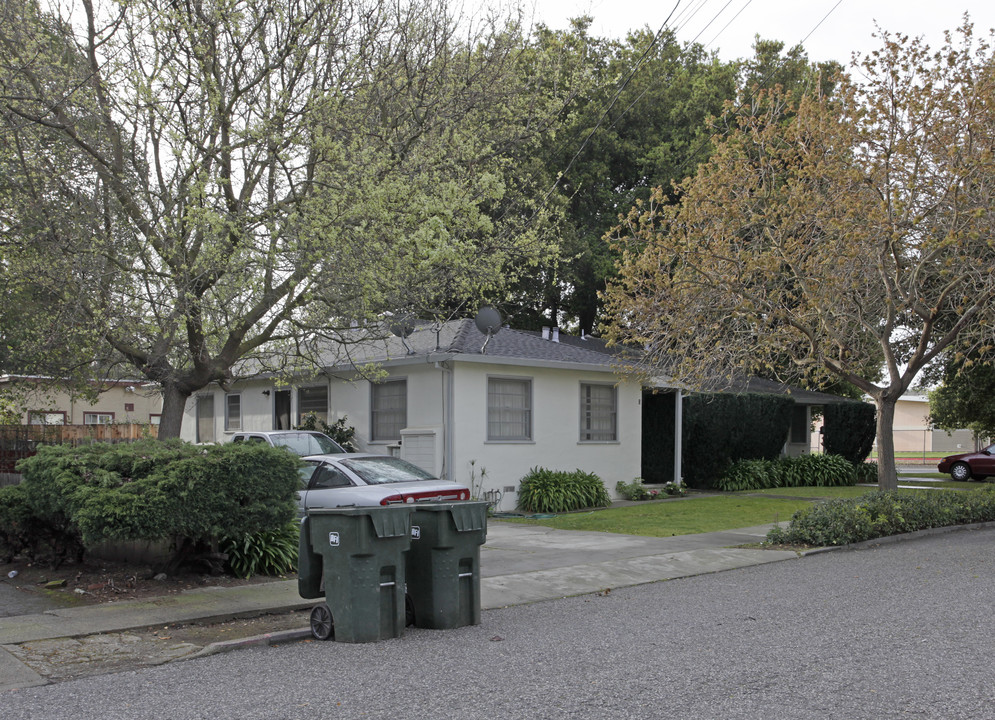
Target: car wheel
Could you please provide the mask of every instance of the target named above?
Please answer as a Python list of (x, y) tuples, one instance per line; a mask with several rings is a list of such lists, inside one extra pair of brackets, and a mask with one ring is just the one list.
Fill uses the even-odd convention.
[(969, 466), (966, 463), (960, 462), (954, 464), (951, 468), (950, 473), (952, 478), (957, 481), (967, 481), (971, 480), (971, 471)]
[(334, 625), (331, 611), (327, 604), (323, 603), (313, 608), (310, 615), (310, 627), (312, 635), (315, 639), (323, 641), (330, 639), (334, 636)]

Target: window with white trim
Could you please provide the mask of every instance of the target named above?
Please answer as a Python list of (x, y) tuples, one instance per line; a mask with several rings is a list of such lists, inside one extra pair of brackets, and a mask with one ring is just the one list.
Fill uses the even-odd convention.
[(99, 425), (112, 424), (114, 421), (114, 413), (98, 412), (85, 412), (83, 419), (84, 425)]
[(580, 442), (614, 442), (618, 440), (617, 425), (617, 389), (614, 385), (581, 383), (580, 394)]
[(298, 388), (298, 411), (297, 416), (299, 424), (304, 415), (312, 413), (319, 419), (325, 422), (328, 422), (328, 388), (326, 384), (321, 386), (305, 387)]
[(532, 380), (527, 378), (515, 378), (489, 377), (487, 395), (487, 440), (492, 441), (532, 441)]
[(240, 394), (226, 394), (225, 421), (225, 429), (229, 431), (234, 431), (241, 430)]
[(402, 378), (371, 384), (371, 441), (393, 442), (401, 440), (401, 430), (407, 427), (407, 384), (406, 379)]

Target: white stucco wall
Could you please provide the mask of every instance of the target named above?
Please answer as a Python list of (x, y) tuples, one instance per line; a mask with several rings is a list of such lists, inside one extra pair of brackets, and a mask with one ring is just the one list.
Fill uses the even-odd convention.
[[(500, 508), (509, 511), (517, 505), (517, 488), (521, 479), (534, 467), (571, 471), (577, 469), (598, 474), (612, 496), (618, 480), (630, 481), (641, 473), (641, 388), (636, 384), (626, 383), (618, 387), (618, 442), (580, 442), (580, 390), (582, 382), (600, 383), (617, 381), (612, 373), (569, 371), (471, 363), (456, 363), (453, 381), (455, 390), (453, 480), (470, 483), (471, 461), (479, 479), (481, 470), (486, 470), (483, 490), (515, 488), (515, 492), (506, 492)], [(530, 378), (532, 382), (533, 439), (529, 442), (506, 441), (492, 442), (487, 441), (487, 377), (492, 376)]]

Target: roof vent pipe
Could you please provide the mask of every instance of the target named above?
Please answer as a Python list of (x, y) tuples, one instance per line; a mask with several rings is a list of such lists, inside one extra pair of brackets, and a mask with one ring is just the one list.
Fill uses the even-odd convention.
[(554, 326), (551, 331), (553, 336), (551, 337), (552, 341), (558, 343), (559, 341), (559, 328), (556, 326)]
[(550, 328), (546, 326), (542, 326), (541, 331), (543, 340), (550, 340)]

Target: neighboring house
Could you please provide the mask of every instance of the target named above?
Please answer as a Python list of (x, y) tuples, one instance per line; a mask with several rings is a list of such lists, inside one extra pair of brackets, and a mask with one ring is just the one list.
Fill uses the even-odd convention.
[(932, 452), (965, 452), (975, 449), (976, 443), (972, 432), (967, 429), (956, 430), (951, 432), (932, 428), (929, 423), (930, 408), (928, 395), (911, 393), (901, 396), (896, 403), (894, 426), (895, 451), (928, 453)]
[[(558, 332), (532, 333), (503, 328), (489, 339), (468, 319), (435, 325), (422, 325), (405, 339), (396, 337), (348, 347), (349, 358), (329, 358), (324, 376), (286, 386), (263, 377), (236, 384), (226, 391), (215, 387), (189, 399), (181, 436), (193, 442), (222, 442), (234, 431), (291, 428), (308, 411), (331, 423), (344, 415), (356, 431), (356, 440), (362, 451), (400, 455), (438, 476), (469, 484), (473, 477), (478, 495), (490, 490), (504, 494), (503, 508), (515, 507), (518, 482), (534, 467), (597, 473), (611, 491), (618, 480), (630, 481), (640, 475), (642, 386), (616, 376), (613, 356), (599, 343), (561, 342)], [(382, 373), (371, 382), (354, 368), (370, 362), (378, 363)]]
[(162, 405), (161, 395), (157, 387), (144, 381), (132, 380), (95, 381), (100, 394), (94, 402), (73, 396), (68, 392), (55, 386), (50, 378), (15, 375), (2, 375), (0, 379), (0, 393), (4, 392), (15, 401), (20, 423), (30, 425), (98, 425), (124, 423), (149, 424), (158, 424)]

